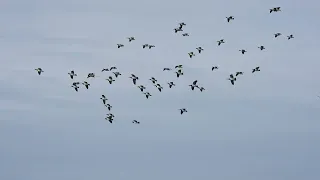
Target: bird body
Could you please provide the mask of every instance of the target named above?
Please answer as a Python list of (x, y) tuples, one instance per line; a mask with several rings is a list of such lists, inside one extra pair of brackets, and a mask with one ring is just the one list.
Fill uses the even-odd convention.
[(82, 84), (87, 88), (85, 89), (88, 89), (90, 85), (88, 82), (84, 81)]
[(75, 73), (73, 70), (69, 73), (67, 74), (69, 74), (71, 79), (75, 78), (73, 77), (76, 76), (78, 75), (76, 74)]
[(42, 72), (45, 72), (41, 69), (43, 68), (36, 68), (35, 70), (37, 71), (40, 76)]

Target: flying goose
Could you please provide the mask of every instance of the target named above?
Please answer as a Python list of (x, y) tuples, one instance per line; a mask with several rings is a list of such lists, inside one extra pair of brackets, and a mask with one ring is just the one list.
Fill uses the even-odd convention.
[(118, 49), (119, 48), (124, 47), (124, 45), (122, 44), (117, 44)]
[(79, 82), (73, 82), (72, 85), (75, 86), (79, 85), (81, 83)]
[(173, 88), (171, 87), (176, 85), (173, 83), (173, 82), (169, 82), (169, 84), (168, 82), (169, 88)]
[(227, 18), (227, 22), (230, 22), (230, 20), (234, 20), (234, 16), (228, 16), (230, 17), (225, 17)]
[(196, 55), (192, 52), (189, 52), (188, 54), (191, 59), (194, 55), (195, 56)]
[(190, 84), (192, 85), (187, 85), (191, 87), (191, 90), (193, 90), (197, 87), (198, 89), (198, 85)]
[(109, 84), (113, 84), (111, 83), (115, 81), (112, 76), (109, 76), (108, 79), (105, 79), (109, 81)]
[(109, 111), (111, 111), (112, 106), (109, 104), (104, 105), (106, 106)]
[(153, 81), (151, 82), (155, 84), (157, 81), (154, 77), (150, 77), (152, 78), (148, 80)]
[(75, 90), (76, 91), (78, 92), (79, 86), (75, 85), (70, 86), (73, 87)]
[(116, 78), (121, 75), (123, 75), (119, 72), (113, 72), (113, 74), (114, 74)]
[(169, 68), (163, 68), (163, 71), (171, 71), (173, 69)]
[(147, 88), (142, 85), (138, 85), (140, 86), (136, 86), (140, 89), (141, 92), (145, 91), (143, 90)]
[(107, 68), (103, 68), (101, 72), (107, 71), (111, 71)]
[(204, 49), (202, 47), (198, 47), (195, 49), (197, 49), (200, 54)]
[(113, 117), (111, 118), (115, 117), (112, 113), (109, 113), (105, 115), (108, 117)]
[(150, 50), (152, 48), (156, 46), (152, 45), (149, 45), (150, 46), (148, 46)]
[(117, 70), (117, 67), (113, 66), (114, 67), (110, 67), (110, 71), (115, 70)]
[(243, 55), (246, 51), (247, 52), (246, 50), (242, 49), (238, 51), (240, 51)]
[(155, 84), (157, 85), (153, 85), (160, 91), (158, 92), (161, 92), (163, 88), (160, 84)]
[(270, 11), (269, 10), (270, 13), (275, 12), (281, 11), (280, 7), (276, 7), (269, 9)]
[(204, 90), (206, 89), (203, 87), (196, 87), (202, 92)]
[(183, 73), (180, 68), (177, 72), (175, 72), (178, 78), (182, 75), (183, 75)]
[(146, 92), (144, 93), (147, 99), (150, 97), (148, 96), (153, 96), (148, 92)]
[(188, 111), (184, 108), (180, 109), (179, 108), (181, 115), (185, 112), (186, 112)]
[(87, 79), (88, 78), (92, 77), (93, 79), (95, 76), (95, 74), (93, 73), (88, 73)]
[(114, 119), (111, 117), (109, 116), (104, 119), (107, 120), (111, 123), (112, 123)]
[(176, 33), (180, 31), (184, 31), (180, 28), (176, 28), (174, 29), (175, 33)]
[(218, 66), (213, 66), (212, 69), (212, 71), (219, 68)]
[(233, 74), (230, 74), (230, 78), (227, 79), (230, 80), (231, 84), (234, 85), (234, 83), (236, 80), (236, 79)]
[(45, 72), (41, 69), (43, 68), (36, 68), (35, 70), (37, 71), (40, 76), (42, 72)]
[(145, 48), (149, 46), (149, 44), (146, 44), (142, 45), (143, 48)]
[(73, 79), (74, 76), (77, 76), (77, 74), (75, 74), (75, 72), (73, 70), (69, 73), (67, 74), (69, 74), (71, 79)]
[(241, 72), (236, 72), (236, 75), (234, 76), (242, 75), (245, 73)]
[(130, 75), (132, 76), (128, 78), (131, 78), (133, 80), (133, 84), (136, 85), (136, 82), (139, 78), (133, 74)]
[(106, 95), (102, 95), (102, 97), (100, 98), (102, 101), (104, 105), (108, 99), (104, 96)]
[(261, 50), (264, 50), (266, 48), (263, 46), (257, 47)]
[(255, 67), (257, 68), (252, 69), (252, 73), (259, 71), (260, 71), (260, 67)]
[(88, 82), (84, 81), (82, 84), (87, 88), (85, 89), (88, 89), (90, 85)]
[(183, 65), (176, 65), (175, 68), (183, 68)]
[(195, 82), (194, 80), (192, 84), (194, 85), (197, 85), (197, 81), (198, 82), (196, 79)]
[(275, 38), (276, 38), (281, 35), (283, 34), (280, 33), (276, 33), (274, 34)]
[(136, 124), (140, 124), (140, 122), (136, 120), (133, 120), (132, 123)]
[(218, 46), (219, 46), (224, 43), (225, 43), (224, 39), (220, 39), (222, 40), (216, 41), (218, 42)]
[(130, 43), (132, 41), (136, 39), (133, 37), (128, 37), (127, 39), (128, 39)]
[(180, 22), (182, 23), (179, 23), (179, 27), (181, 30), (183, 26), (187, 26), (186, 25), (184, 22)]
[(183, 33), (182, 36), (189, 36), (189, 34), (187, 33)]
[(287, 36), (288, 40), (289, 40), (295, 37), (291, 34), (292, 35)]

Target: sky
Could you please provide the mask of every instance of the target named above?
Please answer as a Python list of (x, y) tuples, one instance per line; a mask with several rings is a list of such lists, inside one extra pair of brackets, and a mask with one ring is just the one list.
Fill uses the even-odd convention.
[[(317, 76), (320, 64), (319, 58), (320, 38), (317, 34), (320, 27), (320, 22), (314, 19), (320, 16), (319, 4), (316, 0), (271, 0), (267, 1), (255, 0), (209, 0), (189, 1), (121, 0), (115, 1), (91, 0), (1, 0), (0, 5), (0, 115), (0, 179), (7, 180), (85, 180), (89, 179), (136, 180), (192, 180), (196, 179), (207, 180), (217, 179), (230, 180), (284, 180), (319, 179), (320, 123), (320, 86)], [(112, 112), (115, 116), (113, 125), (104, 119), (108, 111), (99, 98), (104, 93), (113, 107)], [(115, 65), (122, 74), (111, 86), (105, 79), (112, 73), (100, 71)], [(137, 85), (143, 84), (153, 96), (147, 99), (128, 77), (133, 73), (139, 77)], [(164, 67), (172, 68), (179, 64), (184, 64), (184, 75), (178, 79), (173, 71), (163, 72)], [(91, 85), (87, 91), (82, 85), (77, 93), (70, 87), (72, 82), (87, 80)], [(244, 75), (238, 78), (234, 87), (227, 81), (228, 75), (237, 71), (243, 71)], [(175, 34), (173, 30), (181, 22), (185, 22), (184, 32), (189, 33), (190, 37), (184, 37), (179, 33)], [(165, 87), (160, 94), (149, 80), (153, 76)], [(207, 90), (193, 91), (187, 86), (195, 80)], [(282, 12), (269, 14), (269, 8), (281, 6)], [(72, 69), (79, 75), (73, 80), (67, 75)], [(93, 79), (85, 78), (90, 71), (96, 73), (97, 77)], [(150, 50), (141, 48), (146, 43), (157, 46)], [(234, 16), (235, 20), (227, 24), (225, 16)], [(252, 74), (251, 70), (259, 65), (262, 71)], [(172, 81), (177, 85), (170, 90), (166, 83)], [(34, 69), (40, 67), (44, 72), (40, 77)], [(186, 108), (188, 112), (180, 116), (179, 108)], [(198, 45), (205, 50), (200, 54), (195, 52)], [(197, 54), (191, 59), (187, 56), (191, 50)], [(225, 44), (217, 46), (218, 39), (225, 39)], [(136, 40), (129, 43), (126, 37), (134, 36)], [(287, 40), (286, 35), (294, 34), (295, 39)], [(275, 39), (273, 34), (278, 32), (284, 34)], [(267, 47), (263, 52), (257, 48), (261, 45)], [(211, 66), (219, 66), (219, 70), (211, 71)], [(117, 49), (117, 43), (125, 44), (123, 48)], [(249, 52), (242, 55), (239, 49), (245, 49)], [(131, 123), (133, 119), (140, 121), (139, 125)]]

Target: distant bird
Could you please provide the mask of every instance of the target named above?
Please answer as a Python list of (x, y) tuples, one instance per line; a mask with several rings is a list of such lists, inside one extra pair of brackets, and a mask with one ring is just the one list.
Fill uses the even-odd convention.
[(257, 67), (253, 69), (252, 72), (253, 73), (259, 71), (260, 71), (260, 67)]
[(108, 71), (110, 70), (107, 68), (103, 68), (101, 72)]
[(123, 75), (119, 72), (113, 72), (113, 74), (114, 74), (116, 78), (121, 75)]
[(186, 25), (184, 22), (180, 22), (182, 23), (179, 23), (179, 29), (182, 29), (183, 26), (187, 26)]
[(117, 44), (118, 49), (119, 48), (124, 47), (124, 45), (122, 44)]
[(138, 85), (140, 86), (136, 86), (140, 89), (141, 92), (145, 91), (143, 90), (147, 88), (142, 85)]
[(95, 76), (95, 74), (93, 73), (88, 73), (87, 79), (88, 78), (92, 77), (93, 79)]
[(145, 44), (141, 46), (144, 48), (149, 47), (149, 44)]
[(288, 40), (289, 40), (295, 37), (291, 34), (292, 35), (287, 36)]
[(178, 65), (176, 66), (174, 67), (176, 68), (183, 68), (183, 65)]
[(240, 51), (243, 55), (246, 51), (247, 52), (246, 50), (242, 49), (238, 51)]
[(194, 85), (197, 85), (197, 81), (198, 82), (196, 79), (195, 82), (194, 80), (192, 84)]
[(109, 111), (111, 111), (112, 106), (109, 104), (104, 105), (106, 106)]
[(191, 90), (195, 90), (193, 89), (197, 88), (199, 87), (196, 85), (190, 84), (192, 85), (188, 85), (191, 87)]
[(152, 76), (149, 80), (153, 82), (151, 83), (155, 83), (154, 84), (158, 81), (153, 77)]
[(127, 39), (128, 39), (130, 43), (132, 41), (136, 39), (133, 37), (128, 37)]
[(182, 36), (189, 36), (189, 34), (187, 33), (183, 33)]
[(117, 70), (117, 67), (113, 66), (114, 67), (110, 67), (110, 71), (115, 70)]
[(100, 98), (102, 101), (104, 105), (108, 99), (107, 99), (105, 95), (101, 95), (103, 96)]
[(87, 88), (85, 89), (88, 89), (90, 85), (88, 82), (84, 81), (82, 84)]
[(264, 50), (266, 48), (264, 46), (260, 46), (258, 47), (260, 50)]
[(136, 82), (139, 78), (133, 74), (130, 75), (132, 76), (128, 78), (131, 78), (133, 80), (133, 84), (136, 85)]
[(146, 92), (144, 93), (147, 99), (151, 96), (153, 96), (148, 92)]
[(150, 46), (148, 46), (150, 50), (152, 48), (156, 46), (154, 45), (149, 45)]
[(106, 114), (107, 116), (108, 117), (116, 117), (111, 113)]
[(276, 38), (281, 35), (283, 34), (280, 33), (276, 33), (274, 34), (275, 38)]
[(242, 72), (236, 72), (236, 76), (241, 75), (245, 74)]
[(195, 49), (197, 49), (200, 54), (204, 49), (202, 47), (198, 47)]
[(79, 86), (75, 85), (70, 86), (73, 87), (75, 90), (76, 91), (78, 92)]
[(218, 66), (213, 66), (212, 69), (212, 71), (219, 68)]
[(227, 18), (227, 22), (230, 22), (230, 20), (234, 20), (234, 17), (232, 16), (228, 16), (230, 17), (225, 17)]
[(112, 118), (114, 117), (109, 116), (104, 119), (107, 120), (111, 123), (112, 123), (114, 119)]
[[(183, 72), (180, 69), (174, 73), (176, 73), (177, 77), (179, 78), (181, 75), (183, 75)], [(180, 70), (180, 71), (179, 71)]]
[(234, 83), (236, 80), (236, 79), (233, 74), (230, 74), (230, 78), (227, 79), (230, 80), (231, 84), (234, 85)]
[(201, 92), (204, 90), (206, 89), (203, 87), (198, 87)]
[(163, 68), (163, 71), (171, 71), (173, 69), (169, 68)]
[(75, 72), (73, 70), (69, 73), (67, 74), (69, 74), (71, 79), (73, 79), (74, 76), (77, 76), (77, 74), (75, 74)]
[(192, 52), (189, 52), (188, 54), (191, 59), (194, 55), (195, 56), (196, 55)]
[(280, 7), (276, 7), (269, 9), (269, 11), (270, 13), (275, 12), (281, 11)]
[(176, 33), (180, 31), (184, 31), (180, 28), (176, 28), (174, 29), (175, 33)]
[(157, 85), (153, 85), (160, 91), (158, 92), (161, 92), (163, 88), (160, 84), (155, 84)]
[(73, 82), (72, 85), (75, 86), (79, 85), (81, 83), (79, 82)]
[(106, 79), (109, 83), (110, 84), (111, 84), (115, 81), (112, 76), (109, 76), (108, 79)]
[(180, 112), (181, 116), (184, 112), (186, 112), (188, 111), (184, 108), (178, 110), (180, 110)]
[(173, 82), (169, 82), (169, 84), (168, 82), (169, 88), (173, 88), (171, 87), (176, 85), (173, 83)]
[(42, 72), (45, 72), (41, 69), (43, 68), (36, 68), (35, 70), (37, 71), (40, 76)]
[(140, 122), (136, 120), (133, 120), (132, 123), (136, 124), (140, 124)]
[(225, 43), (224, 39), (220, 39), (222, 40), (216, 41), (218, 42), (218, 46), (219, 46), (224, 43)]

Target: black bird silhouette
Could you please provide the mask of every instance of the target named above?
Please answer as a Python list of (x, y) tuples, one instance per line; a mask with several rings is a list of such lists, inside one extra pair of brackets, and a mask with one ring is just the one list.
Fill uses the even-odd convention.
[(183, 65), (178, 65), (176, 66), (174, 67), (176, 68), (183, 68)]
[(243, 75), (243, 72), (236, 72), (236, 76), (241, 75)]
[(95, 76), (95, 74), (93, 73), (88, 73), (87, 79), (88, 78), (92, 77), (93, 79)]
[(246, 51), (247, 52), (246, 50), (242, 49), (238, 51), (240, 51), (243, 55)]
[(163, 71), (169, 71), (173, 69), (170, 68), (163, 68)]
[(180, 112), (181, 116), (184, 112), (186, 112), (188, 111), (184, 108), (178, 110), (180, 110)]
[(127, 39), (128, 39), (130, 43), (132, 41), (136, 39), (133, 37), (128, 37)]
[(176, 33), (180, 31), (183, 31), (182, 28), (176, 28), (174, 29), (175, 33)]
[(260, 50), (264, 50), (266, 48), (264, 46), (260, 46), (258, 47)]
[(140, 124), (140, 122), (136, 120), (133, 120), (132, 123), (136, 124)]
[(292, 35), (287, 36), (288, 40), (289, 40), (295, 37), (291, 34)]
[(275, 33), (274, 36), (276, 39), (277, 37), (283, 35), (280, 33)]
[(133, 80), (133, 84), (136, 85), (136, 82), (139, 78), (133, 74), (130, 75), (132, 76), (128, 78), (131, 78)]
[(111, 111), (112, 106), (109, 104), (104, 105), (106, 106), (109, 111)]
[(113, 118), (112, 116), (109, 116), (104, 119), (108, 120), (111, 124), (112, 123), (114, 119)]
[(152, 48), (156, 46), (154, 45), (149, 45), (150, 46), (148, 46), (150, 50)]
[(90, 85), (88, 82), (84, 81), (82, 84), (87, 88), (85, 89), (88, 89)]
[(234, 85), (234, 83), (236, 80), (236, 79), (233, 74), (230, 74), (230, 78), (227, 79), (230, 80), (231, 84)]
[(252, 72), (253, 73), (259, 71), (260, 71), (260, 67), (257, 67), (253, 69)]
[(234, 20), (234, 17), (232, 16), (228, 16), (230, 17), (225, 17), (227, 18), (227, 22), (230, 22), (230, 20)]
[(189, 36), (189, 34), (187, 33), (183, 33), (182, 36)]
[(45, 72), (41, 69), (43, 68), (36, 68), (35, 70), (37, 71), (40, 76), (42, 72)]
[(195, 56), (196, 55), (192, 52), (189, 52), (188, 54), (191, 59), (194, 55)]
[(151, 96), (153, 96), (148, 92), (146, 92), (144, 93), (147, 99)]
[(116, 78), (121, 75), (123, 75), (119, 72), (113, 72), (113, 74), (114, 74)]
[(169, 88), (173, 88), (171, 87), (176, 85), (173, 83), (173, 82), (169, 82), (169, 84), (168, 82)]
[(153, 77), (152, 77), (148, 80), (152, 81), (153, 85), (154, 84), (158, 81)]
[(197, 49), (200, 54), (204, 49), (202, 47), (198, 47), (195, 49)]
[(117, 44), (118, 49), (119, 48), (124, 47), (124, 45), (122, 44)]
[(108, 71), (110, 70), (107, 68), (103, 68), (101, 72)]
[(78, 92), (79, 86), (75, 85), (70, 86), (73, 87), (75, 90), (76, 91)]
[(218, 42), (218, 46), (219, 46), (224, 43), (225, 43), (224, 39), (220, 39), (222, 40), (216, 41)]
[(106, 95), (102, 95), (102, 97), (100, 98), (102, 101), (104, 105), (108, 99), (104, 96)]
[(143, 48), (149, 47), (149, 45), (147, 44), (142, 45)]
[(219, 68), (218, 66), (213, 66), (212, 69), (212, 71)]
[(160, 92), (161, 92), (163, 88), (160, 84), (156, 84), (155, 86), (159, 91)]
[(142, 85), (138, 85), (140, 86), (137, 86), (140, 90), (142, 92), (145, 90), (143, 89), (147, 89)]
[(69, 74), (71, 79), (75, 78), (73, 77), (76, 76), (77, 76), (77, 73), (76, 75), (73, 69), (70, 73), (67, 74)]

